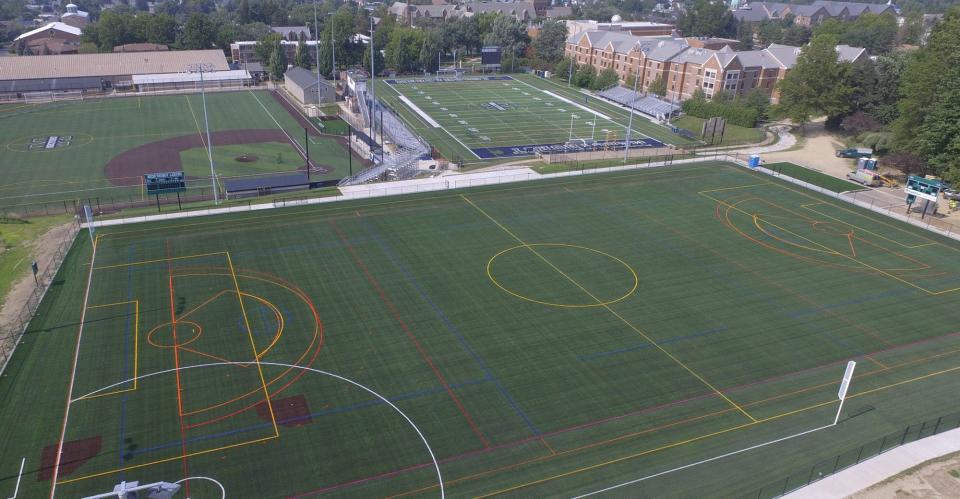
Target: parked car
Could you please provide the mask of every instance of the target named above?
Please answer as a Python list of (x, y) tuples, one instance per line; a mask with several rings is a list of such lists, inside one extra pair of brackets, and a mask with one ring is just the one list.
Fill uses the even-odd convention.
[(843, 149), (836, 152), (836, 157), (847, 158), (870, 158), (873, 154), (873, 150), (870, 148), (846, 148), (848, 149)]

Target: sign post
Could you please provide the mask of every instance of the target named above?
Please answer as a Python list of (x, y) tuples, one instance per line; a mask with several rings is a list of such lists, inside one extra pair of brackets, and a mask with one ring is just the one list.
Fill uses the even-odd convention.
[(849, 361), (847, 364), (838, 393), (838, 397), (840, 401), (840, 404), (833, 424), (836, 425), (838, 423), (844, 401), (855, 369), (856, 363), (855, 361)]

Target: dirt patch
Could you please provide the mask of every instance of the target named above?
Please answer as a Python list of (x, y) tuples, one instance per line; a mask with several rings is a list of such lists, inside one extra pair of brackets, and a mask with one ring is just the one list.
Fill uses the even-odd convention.
[[(104, 175), (113, 185), (122, 186), (140, 185), (143, 174), (158, 172), (182, 170), (180, 151), (206, 146), (203, 137), (198, 134), (188, 134), (145, 144), (123, 152), (112, 158), (105, 166)], [(247, 144), (267, 142), (277, 142), (290, 143), (287, 137), (280, 129), (243, 129), (211, 132), (211, 142), (214, 146)]]
[(808, 124), (804, 128), (803, 137), (805, 141), (799, 149), (762, 154), (763, 160), (767, 163), (784, 162), (792, 162), (813, 169), (817, 170), (838, 178), (845, 178), (846, 174), (854, 170), (856, 162), (849, 159), (836, 157), (836, 151), (845, 148), (841, 141), (825, 130), (823, 121), (821, 121)]
[(235, 157), (235, 161), (237, 162), (244, 163), (251, 163), (255, 162), (259, 160), (259, 157), (258, 157), (254, 155), (243, 155)]
[[(100, 453), (102, 446), (102, 436), (97, 436), (63, 443), (62, 452), (58, 474), (58, 478), (66, 477), (78, 469), (87, 461)], [(37, 475), (37, 481), (41, 482), (50, 480), (53, 476), (54, 469), (57, 464), (56, 458), (59, 444), (51, 444), (43, 449), (40, 468)]]
[(887, 480), (874, 485), (850, 496), (851, 499), (869, 499), (892, 498), (904, 499), (911, 498), (960, 497), (960, 453), (954, 453), (919, 465)]
[[(20, 314), (30, 298), (35, 292), (36, 285), (27, 265), (22, 274), (11, 287), (0, 308), (0, 329), (11, 330), (21, 327)], [(42, 235), (27, 244), (32, 248), (31, 255), (41, 269), (46, 269), (53, 265), (57, 248), (68, 238), (74, 229), (74, 223), (68, 223), (52, 228)], [(4, 345), (4, 348), (8, 348), (12, 345)]]
[(258, 416), (265, 420), (270, 421), (275, 418), (277, 424), (287, 427), (297, 427), (305, 425), (312, 422), (309, 406), (303, 394), (285, 398), (272, 400), (272, 417), (270, 412), (270, 408), (263, 402), (257, 404), (256, 409)]

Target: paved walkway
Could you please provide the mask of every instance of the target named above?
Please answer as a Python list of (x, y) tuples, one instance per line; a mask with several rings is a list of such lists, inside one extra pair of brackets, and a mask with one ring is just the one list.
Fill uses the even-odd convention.
[(925, 438), (890, 450), (882, 454), (784, 496), (791, 499), (822, 498), (838, 498), (848, 496), (925, 462), (949, 454), (960, 451), (960, 429), (955, 429), (934, 436)]

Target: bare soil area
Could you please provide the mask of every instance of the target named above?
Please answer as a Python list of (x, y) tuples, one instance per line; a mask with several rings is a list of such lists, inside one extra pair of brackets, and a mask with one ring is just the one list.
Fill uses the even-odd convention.
[(905, 471), (889, 479), (874, 485), (850, 496), (851, 499), (869, 499), (894, 498), (901, 499), (924, 498), (955, 498), (960, 497), (960, 453), (956, 453), (932, 460)]
[[(11, 287), (0, 308), (0, 333), (16, 330), (27, 317), (20, 317), (21, 312), (29, 299), (36, 291), (36, 284), (32, 275), (29, 271), (30, 266), (25, 266), (24, 272)], [(36, 260), (41, 270), (49, 268), (54, 264), (54, 260), (57, 249), (72, 232), (76, 226), (71, 222), (52, 228), (36, 239), (27, 244), (34, 250), (30, 253)], [(4, 333), (0, 341), (12, 342), (12, 338), (6, 338)], [(9, 348), (10, 344), (3, 344), (5, 349)]]
[[(823, 121), (807, 124), (804, 128), (803, 143), (797, 149), (778, 152), (767, 153), (763, 155), (764, 162), (771, 163), (787, 161), (820, 171), (839, 178), (844, 178), (846, 174), (854, 170), (856, 164), (854, 160), (836, 157), (836, 151), (844, 148), (844, 144), (825, 130)], [(799, 134), (795, 130), (793, 134)]]

